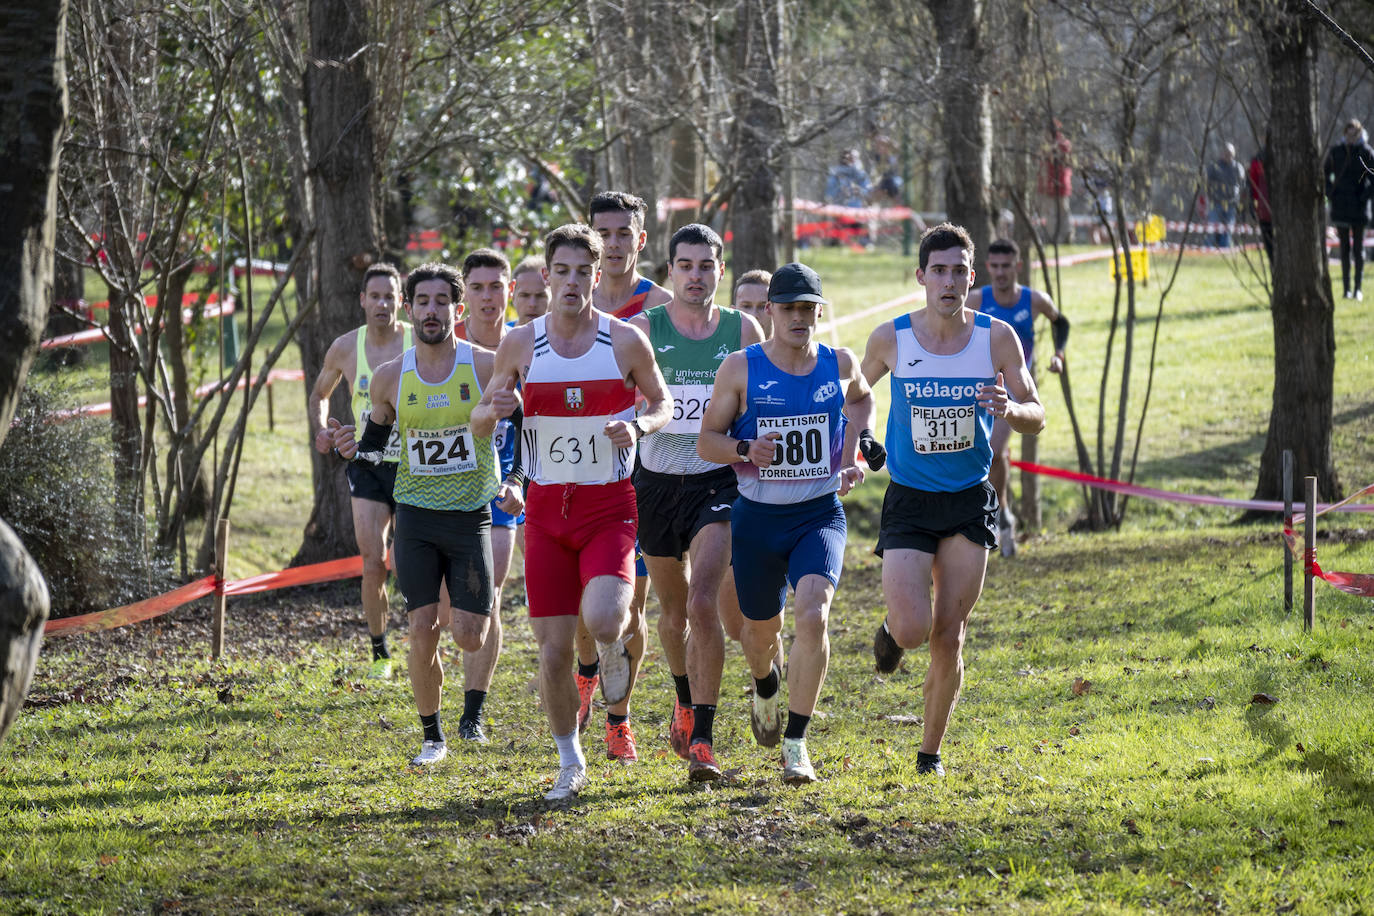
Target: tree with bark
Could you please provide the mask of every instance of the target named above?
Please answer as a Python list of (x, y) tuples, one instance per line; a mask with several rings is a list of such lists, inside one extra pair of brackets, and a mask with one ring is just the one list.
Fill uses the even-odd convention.
[[(30, 0), (0, 6), (0, 207), (0, 445), (8, 433), (20, 391), (37, 350), (52, 292), (55, 201), (61, 133), (66, 115), (64, 61), (65, 0)], [(0, 741), (4, 738), (27, 694), (41, 646), (43, 627), (48, 615), (48, 593), (43, 577), (11, 529), (0, 519)]]

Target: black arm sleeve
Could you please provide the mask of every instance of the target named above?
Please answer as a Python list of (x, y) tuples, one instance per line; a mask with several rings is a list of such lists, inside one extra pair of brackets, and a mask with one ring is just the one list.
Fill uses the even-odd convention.
[(375, 422), (369, 417), (362, 437), (358, 444), (358, 450), (352, 460), (365, 462), (375, 465), (381, 464), (387, 443), (391, 433), (392, 424), (383, 425)]
[(1070, 323), (1068, 319), (1061, 313), (1052, 323), (1052, 335), (1053, 345), (1056, 352), (1064, 350), (1069, 337)]

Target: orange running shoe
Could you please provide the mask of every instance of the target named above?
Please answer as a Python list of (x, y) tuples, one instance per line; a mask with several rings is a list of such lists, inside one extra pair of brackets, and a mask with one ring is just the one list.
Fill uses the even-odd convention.
[(693, 708), (689, 705), (684, 707), (676, 698), (670, 723), (669, 732), (670, 744), (675, 753), (684, 760), (689, 760), (689, 747), (694, 726), (694, 715)]
[(699, 740), (690, 744), (689, 751), (689, 777), (692, 782), (714, 781), (722, 777), (722, 772), (714, 757), (711, 744), (703, 740)]
[(606, 726), (607, 758), (627, 765), (635, 763), (638, 759), (635, 739), (628, 720), (620, 723), (611, 723), (608, 719)]
[(577, 719), (578, 732), (584, 731), (589, 720), (593, 695), (598, 685), (600, 675), (594, 675), (587, 677), (575, 672), (575, 677), (579, 698), (579, 707)]

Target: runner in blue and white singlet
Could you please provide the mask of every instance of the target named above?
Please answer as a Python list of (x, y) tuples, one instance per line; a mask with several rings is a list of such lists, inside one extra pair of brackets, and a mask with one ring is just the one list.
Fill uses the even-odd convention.
[(988, 550), (996, 546), (997, 495), (987, 478), (992, 461), (991, 436), (995, 417), (1022, 434), (1038, 434), (1045, 416), (1014, 329), (1007, 323), (967, 307), (974, 276), (974, 244), (964, 228), (945, 223), (926, 231), (921, 240), (917, 278), (925, 290), (925, 307), (878, 326), (868, 338), (862, 371), (871, 385), (890, 373), (892, 398), (886, 441), (892, 481), (885, 496), (876, 552), (883, 560), (882, 581), (888, 616), (874, 636), (874, 658), (879, 673), (895, 672), (905, 651), (930, 641), (930, 663), (924, 684), (923, 736), (916, 760), (918, 773), (944, 775), (939, 751), (963, 678), (962, 645), (968, 619), (982, 591)]
[[(744, 622), (740, 641), (756, 684), (751, 709), (751, 730), (764, 747), (782, 743), (783, 780), (792, 785), (816, 780), (805, 745), (805, 731), (819, 696), (829, 658), (827, 619), (842, 567), (848, 528), (839, 498), (864, 479), (864, 473), (853, 461), (862, 438), (870, 442), (874, 400), (852, 351), (830, 348), (813, 340), (823, 305), (819, 276), (803, 264), (787, 264), (772, 275), (768, 296), (773, 319), (773, 337), (727, 357), (718, 374), (698, 441), (698, 452), (707, 462), (733, 462), (741, 492), (731, 512), (733, 572)], [(778, 654), (783, 609), (789, 582), (795, 591), (795, 640), (788, 658), (786, 729), (782, 726)]]

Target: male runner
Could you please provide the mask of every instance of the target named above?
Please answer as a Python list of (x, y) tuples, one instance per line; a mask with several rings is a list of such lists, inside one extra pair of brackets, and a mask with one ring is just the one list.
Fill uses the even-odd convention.
[[(352, 393), (352, 411), (357, 425), (365, 427), (371, 408), (371, 384), (375, 370), (411, 346), (411, 327), (400, 320), (402, 279), (394, 266), (380, 262), (366, 269), (359, 301), (367, 319), (364, 325), (337, 338), (331, 345), (311, 392), (309, 419), (316, 450), (325, 455), (333, 448), (333, 436), (327, 424), (329, 398), (341, 378), (346, 380)], [(399, 439), (392, 437), (381, 465), (351, 464), (345, 469), (349, 484), (355, 538), (363, 560), (362, 603), (372, 643), (371, 677), (389, 680), (393, 670), (386, 635), (389, 612), (386, 557), (388, 536), (395, 508), (392, 492), (400, 450)]]
[(697, 453), (697, 439), (714, 380), (727, 354), (764, 339), (757, 323), (734, 310), (718, 308), (712, 300), (724, 271), (722, 239), (710, 227), (694, 223), (680, 228), (670, 239), (669, 254), (673, 299), (633, 317), (630, 322), (646, 333), (674, 401), (673, 418), (661, 432), (642, 441), (634, 482), (640, 521), (640, 548), (660, 605), (658, 632), (677, 691), (669, 732), (673, 750), (687, 761), (690, 780), (713, 781), (723, 774), (713, 755), (713, 727), (723, 666), (724, 638), (716, 601), (730, 558), (730, 508), (738, 494), (734, 471), (722, 463), (703, 460)]
[(733, 308), (752, 317), (760, 324), (765, 340), (772, 335), (772, 321), (768, 306), (768, 289), (772, 276), (767, 270), (756, 269), (745, 272), (736, 279), (733, 290)]
[(374, 378), (373, 410), (360, 441), (355, 441), (355, 428), (332, 421), (335, 446), (343, 458), (377, 464), (395, 422), (403, 448), (394, 490), (397, 507), (396, 561), (398, 582), (405, 597), (410, 623), (409, 673), (424, 734), (421, 751), (411, 764), (422, 767), (443, 759), (448, 754), (439, 714), (444, 676), (437, 647), (441, 628), (440, 591), (446, 586), (452, 608), (451, 627), (456, 643), (467, 653), (480, 651), (488, 631), (493, 598), (490, 501), (500, 493), (510, 509), (519, 503), (519, 487), (501, 480), (497, 453), (491, 438), (497, 417), (514, 413), (519, 401), (512, 391), (486, 391), (494, 354), (457, 339), (454, 314), (465, 288), (460, 274), (446, 264), (425, 264), (408, 274), (405, 297), (415, 330), (416, 345), (379, 369)]
[[(641, 198), (624, 192), (609, 191), (596, 194), (589, 203), (589, 223), (601, 239), (603, 246), (602, 274), (594, 292), (593, 307), (627, 321), (645, 309), (667, 302), (672, 294), (637, 272), (639, 256), (647, 241), (644, 223), (646, 204)], [(579, 693), (578, 727), (584, 730), (590, 718), (592, 698), (598, 682), (596, 646), (584, 623), (579, 623), (577, 638), (578, 661), (576, 677)], [(637, 760), (637, 747), (629, 722), (629, 694), (624, 700), (607, 708), (607, 757), (629, 764)], [(644, 609), (648, 589), (647, 568), (637, 555), (634, 595), (630, 611), (633, 637), (628, 645), (636, 671), (645, 650), (647, 631)]]
[(511, 280), (511, 296), (516, 316), (514, 325), (524, 325), (548, 311), (550, 299), (549, 288), (544, 276), (544, 262), (542, 257), (533, 254), (519, 262), (513, 270)]
[(973, 276), (974, 244), (963, 228), (944, 222), (921, 235), (917, 279), (925, 288), (926, 306), (876, 327), (868, 341), (862, 369), (870, 385), (891, 372), (891, 407), (886, 435), (891, 481), (885, 497), (876, 552), (882, 559), (887, 618), (875, 635), (874, 654), (879, 672), (894, 672), (905, 649), (930, 641), (930, 663), (924, 686), (924, 733), (917, 759), (918, 772), (944, 775), (938, 752), (963, 679), (962, 648), (968, 620), (982, 588), (989, 550), (996, 546), (997, 494), (987, 479), (992, 459), (990, 440), (994, 418), (1005, 418), (1013, 431), (1034, 435), (1044, 427), (1044, 413), (1014, 330), (1004, 322), (966, 307)]
[[(586, 763), (578, 738), (578, 692), (573, 671), (574, 643), (579, 616), (597, 643), (602, 696), (613, 707), (627, 697), (638, 665), (625, 644), (634, 636), (630, 613), (634, 576), (633, 547), (637, 529), (635, 497), (630, 479), (634, 443), (668, 423), (672, 406), (647, 340), (639, 330), (596, 310), (592, 304), (602, 252), (601, 238), (588, 226), (577, 224), (556, 228), (545, 240), (545, 258), (553, 297), (549, 313), (509, 332), (497, 351), (492, 390), (501, 392), (521, 383), (524, 401), (523, 465), (530, 482), (527, 505), (527, 589), (532, 628), (540, 649), (541, 696), (559, 753), (560, 771), (546, 799), (569, 799), (586, 784)], [(636, 385), (648, 408), (635, 417)]]
[[(1036, 316), (1043, 316), (1051, 322), (1054, 352), (1049, 368), (1052, 373), (1061, 373), (1064, 363), (1064, 351), (1069, 333), (1069, 321), (1057, 309), (1047, 294), (1021, 285), (1016, 279), (1022, 267), (1016, 242), (1006, 239), (998, 239), (990, 244), (985, 262), (993, 283), (980, 289), (979, 310), (1012, 325), (1020, 340), (1026, 365), (1030, 368), (1033, 362), (1034, 324)], [(1000, 507), (998, 522), (1000, 551), (1004, 557), (1014, 556), (1016, 548), (1015, 518), (1007, 498), (1009, 473), (1011, 428), (1005, 418), (995, 418), (991, 439), (993, 458), (988, 478), (996, 490)]]
[[(484, 744), (488, 741), (482, 721), (483, 708), (503, 645), (503, 627), (500, 613), (502, 589), (511, 565), (517, 525), (523, 523), (523, 515), (504, 512), (498, 498), (491, 502), (491, 543), (493, 558), (493, 607), (490, 630), (481, 650), (464, 654), (464, 711), (458, 726), (459, 738)], [(462, 269), (465, 311), (454, 331), (460, 340), (467, 340), (494, 352), (507, 330), (505, 319), (511, 284), (509, 261), (503, 253), (490, 248), (480, 248), (465, 257)], [(513, 424), (508, 418), (497, 421), (493, 437), (500, 461), (500, 472), (503, 479), (511, 473), (515, 460), (516, 436)]]
[[(852, 351), (816, 343), (813, 335), (824, 304), (819, 276), (803, 264), (786, 264), (773, 275), (768, 293), (776, 332), (769, 340), (729, 356), (719, 370), (697, 448), (705, 461), (734, 462), (740, 494), (731, 515), (734, 575), (745, 622), (741, 642), (755, 682), (750, 724), (757, 741), (767, 748), (783, 744), (783, 781), (791, 785), (817, 781), (805, 744), (805, 731), (819, 696), (829, 661), (827, 617), (841, 573), (847, 534), (846, 518), (838, 498), (865, 479), (864, 471), (853, 463), (857, 446), (864, 445), (865, 457), (875, 461), (880, 449), (869, 430), (874, 414), (873, 398)], [(795, 638), (788, 667), (788, 718), (784, 732), (780, 712), (778, 654), (783, 610), (789, 581), (795, 591)]]

